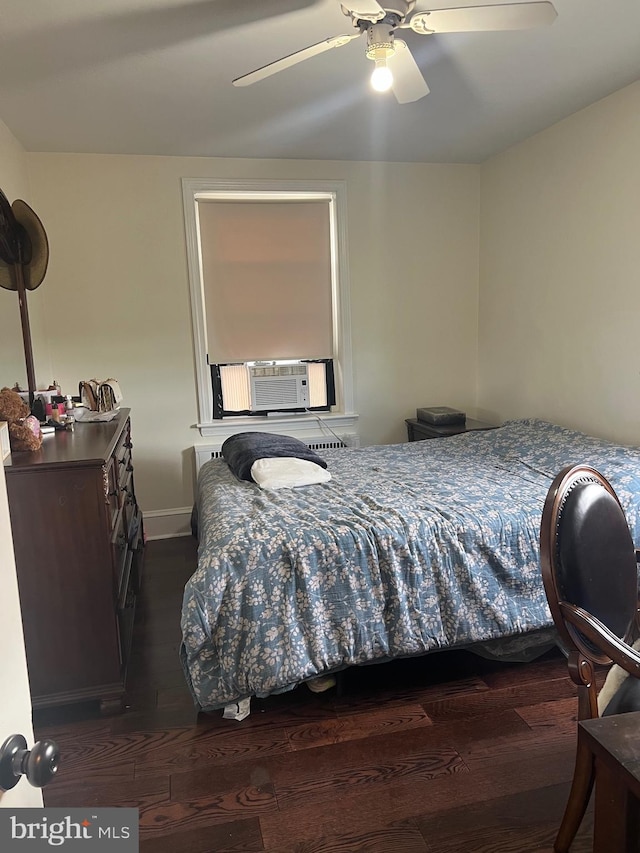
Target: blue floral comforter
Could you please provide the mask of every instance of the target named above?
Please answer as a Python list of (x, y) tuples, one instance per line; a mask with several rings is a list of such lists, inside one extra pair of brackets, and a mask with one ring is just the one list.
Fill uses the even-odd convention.
[(413, 443), (322, 452), (333, 480), (325, 484), (265, 492), (255, 484), (237, 480), (223, 460), (212, 460), (201, 468), (197, 499), (200, 533), (198, 568), (184, 588), (181, 658), (195, 701), (207, 711), (250, 696), (262, 696), (290, 689), (300, 682), (343, 667), (522, 634), (552, 625), (540, 576), (538, 537), (543, 503), (552, 478), (567, 464), (591, 464), (611, 481), (625, 509), (635, 542), (640, 541), (640, 450), (619, 446), (538, 420), (510, 421), (499, 429)]

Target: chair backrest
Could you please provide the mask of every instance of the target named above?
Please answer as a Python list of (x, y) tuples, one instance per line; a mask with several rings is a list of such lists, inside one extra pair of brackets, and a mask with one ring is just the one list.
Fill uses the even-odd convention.
[(545, 502), (540, 529), (541, 564), (543, 581), (550, 610), (561, 639), (569, 652), (574, 651), (597, 664), (609, 664), (612, 660), (580, 631), (563, 618), (560, 601), (582, 609), (599, 620), (622, 640), (628, 642), (634, 627), (638, 603), (638, 577), (634, 546), (623, 509), (613, 488), (603, 475), (589, 466), (579, 465), (566, 467), (557, 475), (550, 488)]

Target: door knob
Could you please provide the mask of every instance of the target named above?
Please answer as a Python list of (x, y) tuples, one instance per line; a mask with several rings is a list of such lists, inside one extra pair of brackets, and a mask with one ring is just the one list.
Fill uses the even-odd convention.
[(52, 781), (58, 769), (60, 760), (60, 754), (58, 746), (55, 741), (47, 740), (38, 741), (31, 750), (27, 750), (27, 743), (23, 735), (13, 735), (6, 739), (0, 750), (0, 790), (7, 791), (14, 787), (23, 774), (33, 787), (43, 787)]

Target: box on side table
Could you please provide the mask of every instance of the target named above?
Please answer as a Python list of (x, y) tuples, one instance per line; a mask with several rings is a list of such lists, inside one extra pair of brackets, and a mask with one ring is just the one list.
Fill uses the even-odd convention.
[(444, 406), (430, 406), (417, 409), (417, 420), (436, 425), (443, 425), (464, 424), (466, 419), (466, 414), (458, 410)]

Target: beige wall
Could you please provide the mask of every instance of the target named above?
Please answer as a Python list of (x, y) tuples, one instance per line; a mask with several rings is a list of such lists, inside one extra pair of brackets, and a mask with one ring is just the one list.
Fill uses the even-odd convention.
[(117, 377), (133, 414), (137, 491), (144, 511), (190, 506), (192, 499), (192, 444), (204, 441), (193, 427), (197, 418), (189, 294), (180, 181), (182, 177), (344, 180), (347, 186), (355, 396), (364, 444), (405, 440), (404, 418), (413, 416), (417, 406), (429, 403), (450, 404), (474, 413), (477, 346), (479, 167), (343, 162), (273, 161), (85, 155), (28, 154), (27, 158), (37, 211), (46, 224), (51, 244), (51, 261), (44, 294), (52, 367), (66, 394), (75, 390), (79, 379)]
[(482, 412), (496, 418), (537, 416), (623, 442), (640, 443), (640, 358), (637, 339), (637, 322), (640, 315), (640, 83), (636, 83), (576, 114), (482, 165), (478, 401)]

